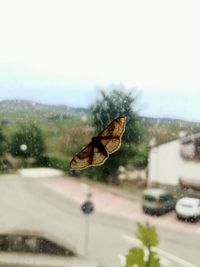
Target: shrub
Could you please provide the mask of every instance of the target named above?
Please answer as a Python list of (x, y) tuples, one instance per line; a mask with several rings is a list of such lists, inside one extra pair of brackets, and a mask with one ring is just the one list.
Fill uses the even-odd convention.
[(144, 147), (139, 147), (135, 149), (134, 155), (132, 159), (131, 158), (130, 163), (134, 165), (134, 166), (139, 168), (143, 168), (147, 167), (148, 163), (148, 150)]
[[(41, 155), (44, 151), (45, 150), (45, 146), (42, 132), (41, 131), (36, 125), (32, 124), (24, 124), (26, 125), (22, 125), (20, 129), (14, 133), (12, 137), (11, 136), (10, 149), (10, 153), (15, 157), (20, 157), (25, 159), (30, 158), (36, 158)], [(24, 150), (23, 148), (22, 146), (24, 146)]]
[(47, 167), (59, 169), (65, 171), (65, 172), (68, 171), (68, 166), (66, 162), (66, 160), (61, 159), (57, 157), (50, 157), (46, 155), (41, 155), (43, 156), (38, 157), (34, 163), (34, 166), (41, 167)]

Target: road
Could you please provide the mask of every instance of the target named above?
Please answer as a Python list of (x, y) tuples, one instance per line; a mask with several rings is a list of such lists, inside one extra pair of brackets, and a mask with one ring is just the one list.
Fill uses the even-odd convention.
[(148, 221), (152, 224), (156, 225), (160, 238), (160, 244), (158, 250), (161, 260), (162, 266), (185, 267), (198, 267), (200, 262), (199, 258), (200, 242), (200, 227), (199, 223), (193, 224), (180, 222), (176, 220), (173, 213), (157, 218), (142, 214), (139, 201), (132, 201), (104, 190), (101, 186), (93, 185), (92, 189), (96, 212), (89, 217), (84, 216), (80, 210), (80, 205), (85, 199), (85, 193), (82, 188), (81, 181), (69, 177), (45, 178), (25, 178), (18, 175), (0, 175), (0, 209), (1, 213), (0, 222), (0, 232), (19, 230), (43, 231), (54, 236), (67, 246), (74, 249), (80, 254), (84, 255), (87, 250), (84, 243), (85, 237), (85, 227), (89, 220), (90, 227), (89, 232), (89, 244), (87, 257), (98, 262), (101, 267), (119, 267), (123, 266), (124, 256), (130, 247), (138, 245), (138, 241), (134, 235), (137, 221), (143, 222)]

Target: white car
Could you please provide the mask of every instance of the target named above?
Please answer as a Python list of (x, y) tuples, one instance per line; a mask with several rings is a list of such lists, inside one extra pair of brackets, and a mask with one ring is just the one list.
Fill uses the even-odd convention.
[(198, 220), (200, 217), (200, 199), (194, 198), (185, 197), (178, 200), (175, 207), (176, 213), (178, 219), (193, 220)]

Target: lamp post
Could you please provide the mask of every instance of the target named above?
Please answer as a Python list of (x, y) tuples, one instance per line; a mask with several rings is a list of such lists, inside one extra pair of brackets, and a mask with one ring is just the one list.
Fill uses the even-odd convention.
[(22, 144), (20, 145), (20, 149), (22, 152), (22, 167), (26, 167), (27, 166), (26, 157), (27, 145), (26, 144)]

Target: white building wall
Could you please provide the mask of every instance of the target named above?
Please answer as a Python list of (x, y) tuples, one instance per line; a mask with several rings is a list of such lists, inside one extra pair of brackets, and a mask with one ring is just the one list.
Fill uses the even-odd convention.
[(179, 178), (189, 178), (198, 180), (200, 183), (200, 162), (196, 161), (189, 160), (185, 160), (181, 157), (180, 152), (180, 140), (176, 140), (153, 148), (150, 153), (149, 158), (149, 182), (157, 182), (165, 184), (176, 185), (179, 183)]
[(200, 163), (199, 161), (185, 160), (181, 159), (181, 168), (180, 177), (185, 178), (189, 178), (193, 180), (196, 180), (200, 182)]

